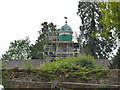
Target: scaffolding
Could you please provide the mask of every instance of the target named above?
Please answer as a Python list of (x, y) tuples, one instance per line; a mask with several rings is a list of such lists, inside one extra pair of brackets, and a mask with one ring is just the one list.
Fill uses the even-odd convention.
[(47, 42), (45, 43), (44, 48), (44, 55), (42, 56), (47, 57), (50, 59), (63, 58), (65, 58), (69, 56), (76, 56), (80, 54), (80, 50), (81, 46), (80, 47), (80, 42), (74, 42), (74, 38), (75, 39), (79, 38), (76, 36), (72, 36), (73, 41), (59, 41), (59, 36), (48, 36), (46, 39)]

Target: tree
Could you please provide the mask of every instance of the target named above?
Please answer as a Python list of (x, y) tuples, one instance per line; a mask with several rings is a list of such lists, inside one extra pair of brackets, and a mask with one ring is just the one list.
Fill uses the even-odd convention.
[(35, 45), (32, 45), (31, 48), (31, 53), (32, 59), (36, 59), (43, 58), (44, 46), (46, 43), (51, 41), (51, 37), (49, 36), (54, 36), (58, 35), (56, 27), (57, 26), (52, 23), (43, 22), (41, 25), (42, 27), (40, 31), (39, 32), (39, 36), (35, 43)]
[[(118, 38), (119, 36), (120, 38), (120, 2), (102, 2), (97, 4), (100, 6), (102, 16), (101, 23), (103, 25), (104, 29), (102, 33), (100, 33), (98, 34), (102, 36), (106, 35), (106, 38), (109, 40), (114, 40)], [(112, 36), (110, 39), (109, 36), (110, 33), (108, 32), (112, 32)]]
[(120, 47), (117, 52), (117, 53), (112, 60), (112, 63), (109, 63), (109, 68), (112, 69), (120, 69)]
[[(100, 36), (102, 36), (106, 35), (106, 37), (108, 40), (112, 40), (116, 41), (118, 37), (119, 40), (120, 38), (120, 2), (101, 2), (103, 3), (98, 3), (99, 7), (100, 6), (102, 17), (101, 22), (104, 27), (104, 29), (103, 33), (99, 33)], [(120, 47), (119, 49), (116, 56), (114, 56), (113, 60), (112, 58), (112, 63), (109, 64), (109, 68), (111, 69), (116, 68), (120, 69)], [(112, 32), (112, 38), (111, 38), (107, 37), (110, 35), (109, 34), (108, 32)]]
[(102, 32), (103, 32), (103, 26), (100, 22), (100, 20), (102, 16), (101, 17), (101, 12), (99, 7), (96, 2), (90, 3), (92, 2), (79, 2), (78, 8), (78, 12), (77, 13), (80, 17), (82, 21), (82, 26), (80, 26), (80, 35), (79, 37), (82, 41), (82, 49), (85, 53), (87, 50), (87, 54), (88, 53), (95, 57), (95, 59), (100, 58), (108, 58), (110, 53), (112, 52), (112, 48), (114, 44), (114, 42), (113, 41), (109, 41), (104, 38), (106, 37), (93, 37), (93, 32), (96, 36), (97, 33)]
[(30, 53), (30, 42), (29, 37), (25, 37), (27, 38), (20, 40), (16, 40), (13, 42), (11, 42), (9, 48), (7, 52), (6, 50), (6, 53), (2, 55), (2, 59), (5, 60), (6, 59), (15, 60), (19, 60), (24, 59), (22, 60), (30, 59), (31, 58)]

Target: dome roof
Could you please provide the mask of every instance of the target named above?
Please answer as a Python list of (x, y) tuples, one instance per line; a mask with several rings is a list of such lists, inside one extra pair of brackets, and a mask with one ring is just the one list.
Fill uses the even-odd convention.
[(72, 33), (73, 32), (71, 27), (70, 26), (66, 24), (67, 25), (62, 26), (58, 32), (60, 33), (61, 32), (71, 32)]

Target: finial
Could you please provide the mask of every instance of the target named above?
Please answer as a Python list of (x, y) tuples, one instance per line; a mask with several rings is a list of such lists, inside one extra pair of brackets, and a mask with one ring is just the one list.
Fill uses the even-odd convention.
[(69, 18), (65, 17), (64, 17), (66, 20), (65, 22), (67, 26), (67, 20)]

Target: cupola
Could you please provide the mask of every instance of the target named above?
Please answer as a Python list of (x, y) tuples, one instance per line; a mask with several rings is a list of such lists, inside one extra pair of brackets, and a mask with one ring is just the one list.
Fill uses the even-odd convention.
[(66, 25), (62, 26), (58, 32), (59, 34), (59, 41), (72, 41), (72, 36), (73, 32), (71, 27), (69, 25), (65, 24)]

